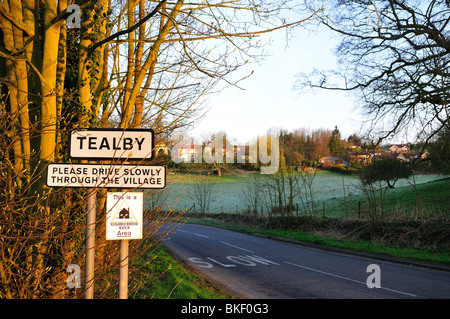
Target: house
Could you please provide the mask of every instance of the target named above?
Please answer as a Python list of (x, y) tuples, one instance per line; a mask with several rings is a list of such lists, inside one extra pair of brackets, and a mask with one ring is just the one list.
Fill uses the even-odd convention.
[(198, 152), (199, 151), (201, 155), (201, 145), (199, 150), (198, 149), (195, 144), (184, 144), (182, 145), (178, 145), (178, 157), (184, 161), (185, 162), (190, 162), (194, 159)]
[(428, 153), (426, 152), (422, 154), (418, 152), (411, 152), (410, 145), (408, 144), (394, 144), (390, 146), (391, 157), (407, 162), (410, 162), (419, 158), (423, 159), (427, 157)]
[(320, 163), (331, 163), (334, 165), (336, 165), (341, 164), (346, 166), (350, 166), (350, 162), (347, 156), (332, 156), (328, 157), (325, 157), (320, 159)]
[(421, 157), (420, 154), (420, 153), (415, 152), (412, 152), (408, 153), (399, 153), (393, 154), (393, 158), (395, 158), (402, 161), (409, 162), (413, 160), (418, 159), (420, 156), (422, 159), (425, 157)]
[(350, 152), (347, 154), (351, 162), (352, 161), (361, 164), (366, 164), (371, 162), (372, 158), (372, 154), (368, 152)]
[(379, 159), (387, 157), (393, 157), (393, 154), (401, 154), (399, 153), (394, 153), (383, 150), (376, 150), (371, 154), (372, 160)]
[(391, 153), (406, 153), (410, 152), (410, 145), (408, 144), (394, 144), (390, 146), (389, 149)]

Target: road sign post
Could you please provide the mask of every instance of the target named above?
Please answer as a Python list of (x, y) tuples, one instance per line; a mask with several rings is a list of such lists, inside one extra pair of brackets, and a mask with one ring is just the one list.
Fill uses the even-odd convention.
[(129, 241), (127, 240), (120, 240), (119, 267), (119, 299), (127, 299), (128, 295), (128, 272), (129, 250)]
[(128, 255), (130, 239), (141, 239), (143, 231), (143, 192), (122, 192), (113, 192), (107, 193), (107, 206), (106, 229), (106, 240), (120, 240), (119, 267), (119, 299), (126, 299), (128, 294), (128, 265), (129, 259)]
[(85, 239), (85, 299), (93, 299), (94, 291), (94, 282), (95, 260), (95, 235), (96, 213), (96, 195), (97, 193), (95, 188), (91, 188), (88, 193), (87, 202), (86, 228)]
[[(69, 158), (77, 160), (89, 160), (89, 164), (72, 164), (50, 163), (47, 168), (47, 187), (77, 187), (89, 189), (86, 204), (87, 209), (85, 241), (86, 256), (85, 277), (85, 299), (92, 299), (94, 294), (93, 286), (94, 282), (96, 205), (97, 188), (120, 188), (127, 189), (150, 188), (163, 189), (166, 183), (166, 168), (162, 166), (156, 166), (124, 164), (125, 161), (143, 161), (153, 158), (154, 138), (154, 132), (150, 129), (81, 129), (76, 131), (72, 131), (69, 136)], [(128, 261), (129, 239), (142, 239), (143, 193), (132, 193), (122, 192), (119, 196), (109, 201), (121, 205), (119, 212), (114, 207), (108, 207), (108, 213), (112, 211), (113, 217), (110, 221), (113, 233), (107, 233), (107, 240), (120, 240), (120, 247), (119, 298), (123, 299), (127, 298), (128, 290)], [(115, 164), (110, 165), (97, 164), (91, 160), (117, 160)], [(115, 225), (120, 228), (114, 230)], [(117, 221), (114, 218), (121, 219)]]

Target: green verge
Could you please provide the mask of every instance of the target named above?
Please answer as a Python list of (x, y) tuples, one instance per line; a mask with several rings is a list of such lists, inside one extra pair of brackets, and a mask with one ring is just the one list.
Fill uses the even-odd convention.
[(233, 297), (219, 288), (212, 285), (203, 278), (176, 261), (161, 244), (157, 244), (155, 247), (147, 252), (135, 262), (134, 267), (140, 268), (136, 275), (135, 281), (141, 283), (135, 293), (131, 292), (129, 298), (138, 299), (229, 299)]
[(251, 234), (258, 234), (295, 240), (301, 242), (310, 243), (362, 252), (366, 252), (385, 255), (400, 258), (404, 258), (446, 264), (450, 265), (450, 256), (447, 249), (437, 251), (429, 249), (420, 249), (404, 248), (392, 246), (386, 246), (368, 241), (331, 238), (322, 237), (299, 231), (270, 230), (244, 226), (237, 226), (209, 220), (192, 219), (187, 222), (191, 223), (204, 225), (224, 228), (235, 231)]
[[(400, 186), (393, 189), (388, 189), (385, 194), (384, 210), (387, 218), (414, 218), (416, 207), (418, 210), (417, 217), (425, 219), (437, 217), (442, 218), (449, 218), (450, 204), (450, 178), (445, 178), (416, 185), (416, 190), (412, 185)], [(316, 209), (320, 217), (322, 214), (322, 204), (325, 204), (326, 212), (326, 217), (338, 218), (351, 217), (358, 217), (358, 202), (362, 203), (364, 210), (365, 200), (363, 194), (347, 194), (347, 196), (328, 199), (323, 202), (317, 203)]]

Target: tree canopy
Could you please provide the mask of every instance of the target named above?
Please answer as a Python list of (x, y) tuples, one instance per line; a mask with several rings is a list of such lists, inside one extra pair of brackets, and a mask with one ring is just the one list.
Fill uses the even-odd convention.
[(394, 158), (388, 157), (384, 157), (386, 158), (379, 159), (368, 165), (361, 168), (361, 179), (363, 183), (368, 184), (372, 184), (376, 182), (385, 182), (388, 188), (393, 188), (397, 180), (410, 177), (412, 174), (412, 170), (410, 165), (406, 162)]
[(355, 0), (351, 1), (329, 1), (325, 12), (320, 18), (321, 23), (340, 36), (340, 44), (336, 49), (338, 60), (338, 67), (334, 70), (316, 70), (311, 74), (299, 74), (298, 89), (317, 88), (355, 92), (358, 102), (366, 114), (368, 127), (373, 134), (381, 139), (392, 137), (401, 132), (410, 136), (427, 141), (444, 128), (449, 123), (450, 80), (450, 2), (441, 0), (410, 0), (404, 1), (394, 0), (366, 1)]

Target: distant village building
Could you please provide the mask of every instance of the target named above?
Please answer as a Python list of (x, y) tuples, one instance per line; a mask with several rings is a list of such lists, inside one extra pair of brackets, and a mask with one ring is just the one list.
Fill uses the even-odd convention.
[(191, 162), (197, 154), (197, 149), (194, 144), (185, 144), (183, 145), (178, 145), (178, 158), (182, 159), (185, 162)]
[(391, 153), (406, 153), (410, 152), (410, 145), (408, 144), (392, 144), (389, 149)]
[(346, 156), (331, 156), (329, 157), (324, 157), (320, 159), (320, 163), (331, 163), (334, 165), (338, 165), (340, 164), (346, 166), (350, 166), (350, 162), (348, 157)]
[(392, 157), (392, 152), (387, 151), (383, 150), (374, 150), (371, 155), (371, 159), (374, 160), (383, 158), (388, 157)]
[(394, 144), (390, 146), (391, 157), (407, 162), (410, 162), (419, 158), (424, 159), (428, 157), (428, 152), (425, 152), (422, 154), (418, 152), (411, 152), (410, 145), (408, 144)]
[(347, 153), (347, 155), (349, 158), (349, 162), (354, 162), (362, 165), (370, 163), (372, 159), (372, 154), (368, 152), (361, 151), (359, 152), (351, 152)]
[(428, 156), (427, 152), (421, 154), (417, 152), (411, 152), (410, 145), (408, 144), (394, 144), (389, 147), (389, 151), (381, 149), (370, 151), (357, 150), (356, 148), (353, 148), (354, 151), (347, 152), (347, 156), (333, 156), (321, 158), (320, 163), (330, 163), (333, 165), (337, 165), (341, 164), (347, 166), (351, 166), (352, 163), (357, 163), (361, 165), (365, 165), (369, 164), (375, 160), (384, 158), (389, 157), (398, 159), (402, 161), (409, 162), (416, 159), (420, 158), (424, 159)]
[[(226, 147), (217, 149), (212, 143), (207, 143), (206, 145), (189, 143), (187, 144), (177, 144), (178, 155), (173, 154), (181, 160), (188, 163), (199, 163), (203, 160), (213, 160), (214, 156), (218, 156), (220, 157), (219, 153), (223, 154), (222, 161), (229, 164), (238, 163), (245, 163), (246, 159), (247, 145), (229, 145)], [(174, 150), (170, 150), (171, 152)]]

